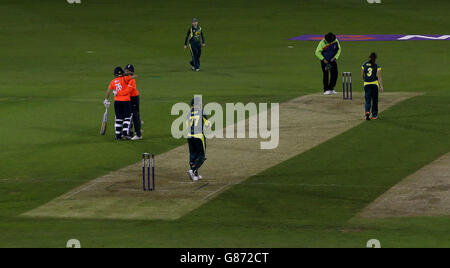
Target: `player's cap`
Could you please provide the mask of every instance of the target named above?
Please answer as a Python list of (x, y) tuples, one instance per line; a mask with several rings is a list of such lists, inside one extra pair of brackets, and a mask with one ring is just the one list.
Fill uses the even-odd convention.
[(125, 66), (125, 69), (129, 71), (134, 73), (135, 69), (133, 65), (131, 64), (129, 64)]
[(123, 75), (124, 73), (123, 69), (121, 68), (123, 67), (115, 67), (114, 71), (114, 75), (118, 76), (119, 75)]
[(198, 18), (194, 18), (193, 17), (192, 22), (198, 22), (199, 21)]

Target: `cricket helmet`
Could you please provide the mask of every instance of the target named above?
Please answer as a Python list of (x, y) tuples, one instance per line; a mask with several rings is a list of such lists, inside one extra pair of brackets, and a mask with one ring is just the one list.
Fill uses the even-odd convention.
[(125, 67), (125, 69), (133, 73), (135, 72), (135, 69), (133, 65), (131, 64), (127, 64)]
[(122, 67), (115, 67), (114, 71), (114, 75), (117, 76), (123, 75), (124, 73), (124, 69), (123, 71)]

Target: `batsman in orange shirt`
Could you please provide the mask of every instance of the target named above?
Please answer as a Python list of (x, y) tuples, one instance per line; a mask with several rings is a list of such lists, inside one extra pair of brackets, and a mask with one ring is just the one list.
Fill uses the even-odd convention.
[(125, 66), (124, 74), (126, 83), (132, 88), (130, 95), (131, 111), (132, 123), (132, 127), (130, 127), (130, 135), (132, 135), (132, 130), (134, 127), (135, 135), (130, 140), (141, 140), (142, 138), (141, 124), (140, 109), (140, 103), (139, 92), (136, 87), (135, 74), (134, 76), (135, 69), (133, 65), (129, 64)]
[(110, 82), (106, 95), (104, 102), (105, 108), (110, 106), (109, 98), (112, 91), (114, 95), (115, 121), (115, 134), (117, 140), (121, 140), (123, 136), (128, 136), (130, 124), (131, 116), (130, 94), (133, 88), (129, 86), (125, 80), (123, 68), (117, 66), (114, 70), (114, 74), (115, 78)]

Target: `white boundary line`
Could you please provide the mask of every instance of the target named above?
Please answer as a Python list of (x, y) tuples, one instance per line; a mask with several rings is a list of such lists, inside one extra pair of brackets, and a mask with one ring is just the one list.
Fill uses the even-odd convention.
[(95, 182), (93, 183), (88, 185), (74, 192), (67, 196), (63, 196), (64, 198), (62, 199), (68, 199), (77, 194), (88, 189), (89, 188), (102, 182)]
[(226, 187), (230, 185), (231, 184), (227, 184), (223, 186), (217, 190), (213, 192), (212, 192), (203, 198), (202, 197), (202, 201), (207, 200), (209, 197), (214, 195), (226, 188)]

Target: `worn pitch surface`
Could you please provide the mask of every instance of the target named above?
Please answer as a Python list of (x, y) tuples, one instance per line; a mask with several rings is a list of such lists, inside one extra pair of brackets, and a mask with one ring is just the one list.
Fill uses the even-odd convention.
[(359, 214), (360, 217), (373, 218), (403, 217), (410, 216), (433, 216), (450, 215), (450, 152), (409, 176), (378, 198)]

